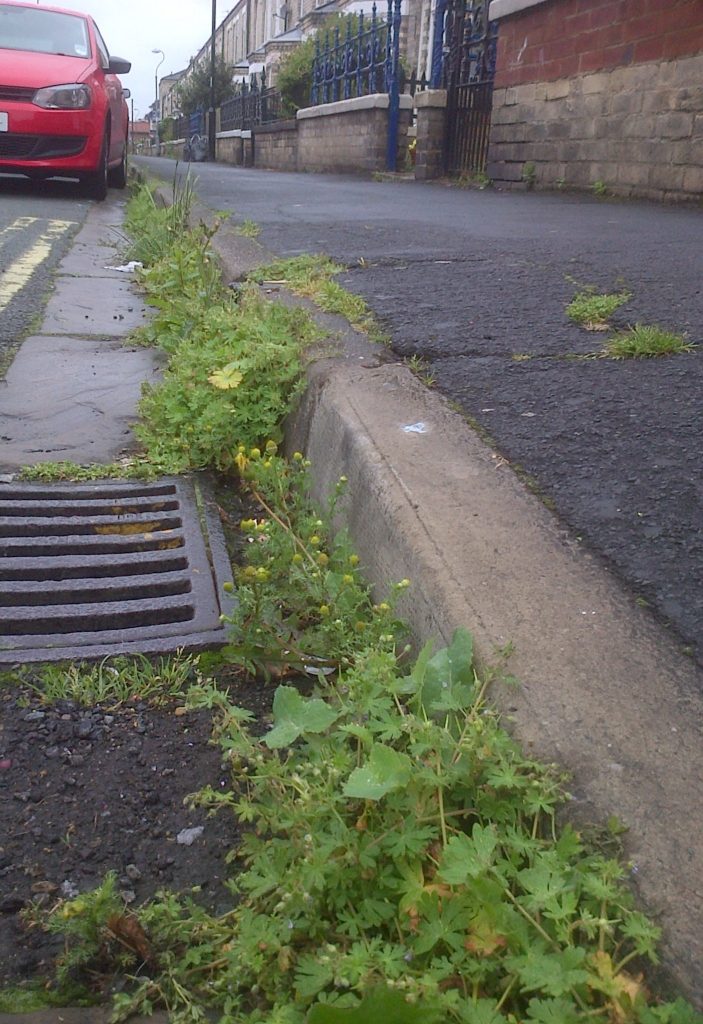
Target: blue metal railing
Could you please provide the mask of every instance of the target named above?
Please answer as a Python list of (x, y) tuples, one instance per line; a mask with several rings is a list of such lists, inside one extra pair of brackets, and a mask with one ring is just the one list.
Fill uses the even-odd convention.
[[(379, 17), (375, 2), (369, 19), (361, 11), (354, 29), (354, 16), (349, 17), (343, 30), (338, 25), (331, 36), (328, 32), (322, 46), (318, 36), (312, 72), (311, 105), (317, 105), (375, 93), (391, 91), (393, 80), (397, 79), (398, 67), (397, 48), (400, 18), (400, 0), (387, 0), (387, 14), (385, 19)], [(396, 26), (395, 7), (398, 15)]]

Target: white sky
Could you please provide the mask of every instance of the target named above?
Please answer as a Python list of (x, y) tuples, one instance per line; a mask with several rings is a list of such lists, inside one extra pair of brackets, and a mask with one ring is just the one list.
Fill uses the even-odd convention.
[[(132, 61), (132, 72), (120, 78), (133, 95), (135, 118), (142, 117), (155, 97), (154, 76), (157, 63), (161, 60), (161, 55), (150, 52), (157, 47), (166, 55), (158, 73), (160, 78), (165, 74), (182, 69), (210, 36), (212, 0), (47, 0), (46, 5), (81, 11), (93, 16), (111, 53)], [(235, 0), (217, 0), (217, 24), (234, 5)]]

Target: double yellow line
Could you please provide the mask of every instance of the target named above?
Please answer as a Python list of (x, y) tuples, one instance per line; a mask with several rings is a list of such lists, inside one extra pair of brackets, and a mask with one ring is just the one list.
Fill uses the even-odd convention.
[[(2, 311), (30, 280), (35, 270), (48, 258), (57, 239), (67, 231), (76, 222), (61, 220), (49, 220), (46, 230), (39, 236), (32, 246), (28, 249), (5, 270), (0, 270), (0, 311)], [(40, 219), (35, 217), (21, 217), (0, 231), (0, 249), (17, 232), (25, 231)]]

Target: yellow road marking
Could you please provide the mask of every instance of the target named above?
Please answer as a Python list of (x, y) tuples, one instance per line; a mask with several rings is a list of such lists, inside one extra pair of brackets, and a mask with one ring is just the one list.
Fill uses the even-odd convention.
[(21, 217), (16, 219), (13, 223), (0, 230), (0, 247), (15, 233), (26, 229), (39, 219), (35, 217)]
[[(28, 250), (24, 253), (8, 268), (0, 274), (0, 312), (4, 309), (14, 297), (29, 281), (35, 270), (47, 259), (51, 252), (56, 238), (63, 234), (75, 222), (59, 220), (50, 220), (47, 229)], [(38, 218), (19, 218), (23, 220), (35, 220)], [(16, 225), (10, 225), (14, 229)]]

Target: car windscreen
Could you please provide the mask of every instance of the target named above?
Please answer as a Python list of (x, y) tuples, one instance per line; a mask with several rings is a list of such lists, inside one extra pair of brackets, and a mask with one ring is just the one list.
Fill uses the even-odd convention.
[(48, 54), (56, 54), (80, 58), (90, 57), (90, 45), (87, 24), (83, 18), (67, 14), (35, 8), (12, 6), (0, 3), (0, 48), (29, 51)]

